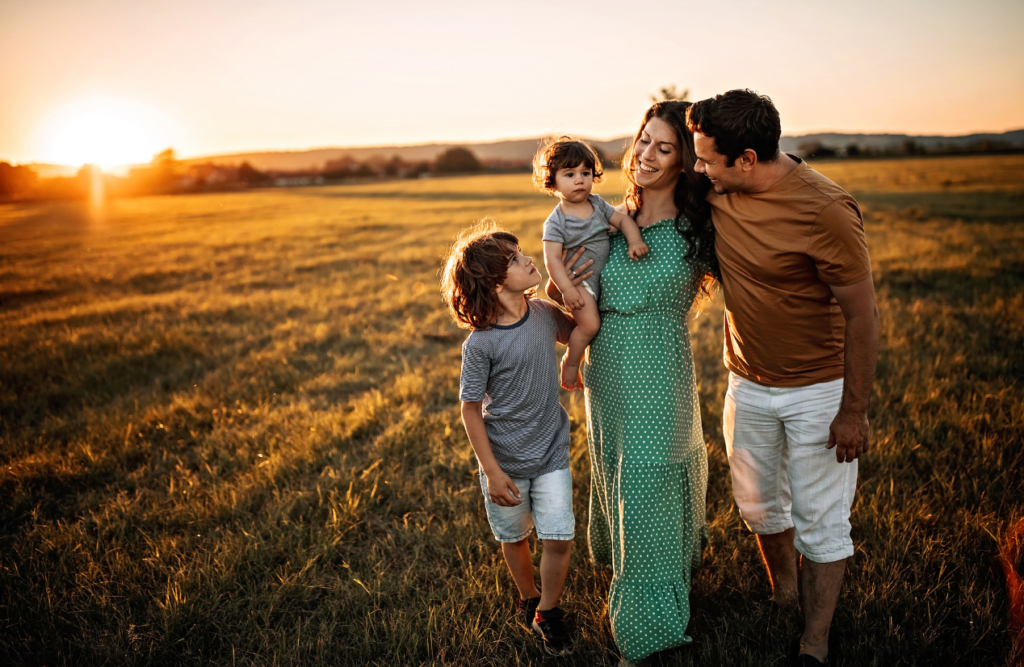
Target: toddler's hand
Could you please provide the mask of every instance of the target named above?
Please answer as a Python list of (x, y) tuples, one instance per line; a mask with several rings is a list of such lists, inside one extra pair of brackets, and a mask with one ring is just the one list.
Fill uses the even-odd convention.
[(641, 242), (636, 244), (631, 244), (628, 248), (628, 255), (631, 259), (636, 260), (648, 254), (649, 249), (645, 242)]
[(500, 506), (511, 507), (521, 504), (521, 495), (513, 481), (503, 472), (499, 470), (487, 476), (486, 474), (488, 494), (492, 502)]
[(564, 303), (566, 307), (570, 312), (573, 311), (580, 310), (586, 305), (579, 290), (577, 289), (573, 289), (570, 291), (563, 292)]

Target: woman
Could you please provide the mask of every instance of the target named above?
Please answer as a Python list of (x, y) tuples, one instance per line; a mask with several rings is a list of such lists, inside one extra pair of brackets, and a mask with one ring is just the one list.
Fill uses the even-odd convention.
[(608, 605), (612, 631), (625, 661), (637, 662), (658, 651), (691, 642), (685, 632), (689, 619), (690, 570), (698, 564), (707, 533), (705, 514), (707, 466), (686, 316), (698, 293), (707, 289), (717, 272), (713, 229), (705, 196), (710, 182), (692, 170), (696, 160), (691, 134), (685, 129), (687, 102), (661, 102), (647, 110), (623, 167), (629, 184), (623, 209), (635, 218), (651, 254), (638, 261), (628, 259), (625, 238), (615, 234), (602, 279), (601, 326), (583, 366), (592, 470), (589, 536), (592, 559), (613, 569)]

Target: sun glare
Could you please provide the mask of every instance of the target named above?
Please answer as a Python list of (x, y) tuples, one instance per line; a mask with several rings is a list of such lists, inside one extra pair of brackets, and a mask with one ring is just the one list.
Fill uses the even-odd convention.
[(125, 100), (93, 97), (70, 104), (54, 112), (42, 123), (37, 134), (38, 154), (47, 162), (69, 165), (96, 164), (104, 168), (149, 161), (155, 153), (171, 145), (171, 137), (165, 120), (153, 110), (141, 104)]

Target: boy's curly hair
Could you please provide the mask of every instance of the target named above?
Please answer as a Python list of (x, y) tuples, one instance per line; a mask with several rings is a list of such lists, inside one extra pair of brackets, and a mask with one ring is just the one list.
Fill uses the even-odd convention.
[[(499, 227), (491, 220), (486, 218), (480, 223), (460, 233), (447, 253), (441, 281), (442, 296), (458, 326), (469, 329), (486, 329), (495, 323), (502, 312), (496, 289), (505, 281), (509, 264), (519, 248), (518, 238), (512, 233)], [(535, 288), (526, 293), (527, 298), (534, 296)]]
[(602, 167), (600, 158), (594, 149), (585, 143), (571, 136), (564, 135), (560, 137), (548, 139), (537, 152), (533, 160), (533, 181), (537, 188), (550, 194), (554, 194), (556, 173), (560, 169), (574, 167), (582, 163), (594, 173), (594, 183), (599, 183), (603, 177)]

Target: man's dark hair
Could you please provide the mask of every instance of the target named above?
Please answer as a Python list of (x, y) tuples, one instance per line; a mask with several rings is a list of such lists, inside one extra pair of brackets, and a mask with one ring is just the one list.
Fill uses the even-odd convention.
[(778, 157), (781, 132), (780, 115), (769, 97), (748, 89), (737, 89), (694, 103), (687, 111), (687, 128), (692, 132), (698, 132), (714, 140), (718, 152), (726, 156), (726, 166), (731, 167), (747, 148), (754, 150), (759, 161), (770, 162)]

